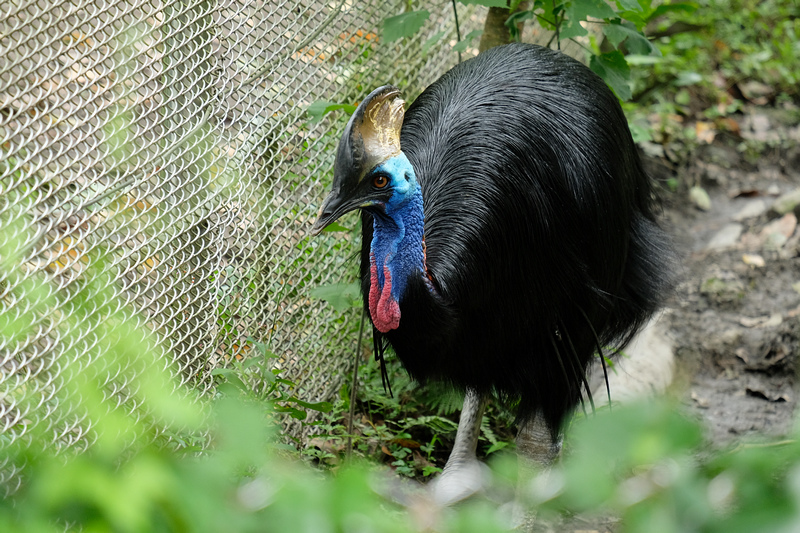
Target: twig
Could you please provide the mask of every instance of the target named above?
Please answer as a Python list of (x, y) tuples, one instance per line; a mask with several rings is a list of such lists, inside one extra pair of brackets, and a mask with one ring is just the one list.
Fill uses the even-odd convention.
[(351, 458), (352, 448), (353, 420), (354, 416), (357, 387), (358, 368), (365, 320), (366, 311), (364, 308), (361, 318), (358, 341), (356, 347), (354, 359), (354, 364), (350, 395), (350, 401), (347, 428), (348, 435), (346, 449), (346, 458)]
[[(452, 0), (452, 4), (453, 8), (455, 22), (457, 37), (457, 42), (461, 42), (461, 35), (459, 22), (456, 3), (456, 0)], [(462, 59), (461, 51), (458, 51), (458, 62), (461, 63)]]

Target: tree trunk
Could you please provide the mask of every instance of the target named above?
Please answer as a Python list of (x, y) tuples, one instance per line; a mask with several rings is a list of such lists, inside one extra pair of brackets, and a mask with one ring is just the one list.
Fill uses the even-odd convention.
[[(486, 18), (483, 32), (479, 46), (479, 52), (483, 52), (490, 48), (512, 42), (511, 34), (508, 27), (507, 28), (506, 23), (512, 12), (507, 8), (490, 7)], [(514, 12), (524, 11), (530, 8), (530, 1), (527, 0), (520, 3)], [(520, 22), (517, 26), (521, 34), (525, 22)]]

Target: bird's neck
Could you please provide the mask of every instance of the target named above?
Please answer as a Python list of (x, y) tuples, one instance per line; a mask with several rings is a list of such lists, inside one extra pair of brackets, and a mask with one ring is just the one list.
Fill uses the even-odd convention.
[(391, 201), (386, 204), (384, 212), (373, 216), (373, 233), (370, 256), (370, 279), (369, 308), (373, 323), (378, 330), (385, 333), (398, 327), (400, 319), (400, 309), (399, 305), (411, 276), (426, 272), (423, 238), (424, 232), (424, 218), (422, 192), (412, 172), (408, 180), (409, 187), (402, 193), (396, 192)]

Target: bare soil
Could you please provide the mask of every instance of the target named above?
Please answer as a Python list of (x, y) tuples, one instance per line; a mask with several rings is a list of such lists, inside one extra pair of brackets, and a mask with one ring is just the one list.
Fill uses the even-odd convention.
[[(795, 212), (781, 215), (771, 209), (778, 196), (800, 189), (800, 152), (790, 153), (786, 150), (767, 152), (755, 165), (745, 162), (735, 148), (721, 141), (702, 150), (691, 168), (689, 177), (709, 192), (711, 207), (704, 211), (689, 203), (669, 208), (667, 215), (684, 258), (682, 280), (670, 305), (668, 323), (674, 344), (678, 376), (675, 387), (691, 410), (706, 423), (710, 441), (716, 446), (723, 446), (742, 439), (759, 439), (784, 435), (792, 429), (797, 401), (797, 367), (800, 348), (800, 239)], [(717, 154), (725, 165), (709, 161), (709, 154)]]

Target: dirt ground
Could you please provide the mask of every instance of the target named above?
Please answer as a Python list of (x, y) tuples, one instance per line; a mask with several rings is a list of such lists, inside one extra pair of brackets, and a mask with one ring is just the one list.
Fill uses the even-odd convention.
[(722, 138), (699, 149), (681, 182), (697, 184), (709, 193), (710, 205), (705, 211), (691, 202), (671, 206), (666, 214), (683, 257), (681, 281), (667, 317), (676, 357), (677, 377), (674, 387), (694, 413), (705, 421), (712, 444), (722, 446), (738, 440), (784, 435), (791, 430), (797, 401), (797, 368), (800, 351), (800, 232), (797, 228), (800, 198), (791, 210), (781, 206), (788, 196), (800, 194), (800, 125), (789, 129), (757, 109), (741, 120), (742, 136), (755, 135), (753, 123), (774, 123), (770, 131), (791, 140), (771, 149), (765, 149), (755, 164), (749, 163), (735, 147), (741, 142), (735, 138)]
[[(668, 305), (665, 321), (675, 354), (675, 379), (670, 389), (706, 426), (710, 447), (726, 447), (736, 443), (786, 435), (793, 428), (798, 394), (798, 359), (800, 355), (800, 230), (796, 221), (800, 211), (800, 124), (787, 122), (781, 110), (752, 107), (737, 119), (739, 132), (716, 135), (712, 142), (699, 146), (678, 169), (661, 157), (647, 157), (648, 172), (662, 182), (674, 177), (680, 185), (679, 193), (666, 196), (664, 224), (673, 234), (681, 257), (680, 282)], [(537, 523), (536, 531), (566, 533), (604, 533), (619, 530), (617, 518), (570, 517), (555, 523)], [(786, 198), (797, 195), (793, 208)], [(747, 143), (751, 152), (740, 150)]]

